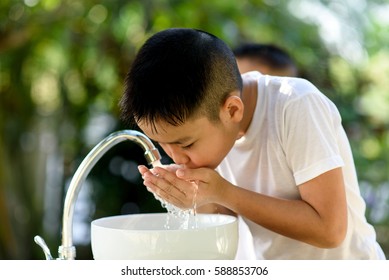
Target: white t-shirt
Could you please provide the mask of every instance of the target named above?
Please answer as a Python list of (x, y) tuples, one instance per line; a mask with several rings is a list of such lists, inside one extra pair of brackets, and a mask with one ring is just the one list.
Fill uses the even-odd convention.
[(246, 73), (258, 81), (258, 96), (255, 111), (250, 125), (245, 135), (236, 142), (233, 148), (216, 170), (226, 179), (237, 186), (270, 196), (287, 199), (300, 199), (299, 191), (297, 186), (325, 172), (338, 167), (342, 167), (346, 190), (348, 214), (348, 229), (345, 240), (339, 247), (332, 249), (321, 249), (273, 232), (247, 219), (240, 217), (240, 241), (237, 259), (255, 258), (260, 259), (385, 259), (384, 253), (376, 241), (375, 229), (365, 220), (365, 204), (360, 194), (356, 173), (349, 142), (341, 123), (341, 117), (335, 105), (315, 87), (304, 79), (266, 76), (256, 72)]

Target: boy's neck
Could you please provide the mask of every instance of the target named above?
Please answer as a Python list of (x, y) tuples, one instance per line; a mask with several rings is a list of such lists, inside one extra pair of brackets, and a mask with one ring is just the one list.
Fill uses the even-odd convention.
[(257, 85), (257, 80), (249, 76), (244, 77), (243, 75), (243, 90), (242, 88), (241, 98), (244, 105), (244, 111), (243, 118), (240, 125), (240, 130), (239, 137), (242, 137), (247, 131), (251, 123), (254, 113), (256, 105), (257, 99), (258, 94), (257, 93), (258, 86)]

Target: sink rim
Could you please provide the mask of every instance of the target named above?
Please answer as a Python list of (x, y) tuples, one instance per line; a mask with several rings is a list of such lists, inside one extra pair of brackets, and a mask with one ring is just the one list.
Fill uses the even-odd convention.
[[(196, 228), (178, 229), (168, 229), (164, 228), (152, 229), (140, 229), (122, 228), (111, 225), (105, 224), (109, 221), (116, 222), (124, 221), (129, 218), (134, 219), (139, 219), (142, 217), (147, 217), (148, 219), (157, 218), (159, 222), (163, 218), (167, 219), (168, 213), (137, 213), (135, 214), (126, 214), (110, 216), (100, 218), (96, 219), (91, 222), (91, 226), (96, 228), (100, 228), (105, 230), (109, 230), (131, 232), (188, 232), (208, 230), (233, 224), (238, 222), (238, 218), (235, 216), (224, 214), (218, 214), (200, 213), (196, 214), (196, 218), (201, 220), (197, 221), (199, 222), (200, 226)], [(206, 219), (208, 218), (217, 220), (215, 221), (210, 220), (205, 222), (207, 223), (201, 225), (202, 219)]]

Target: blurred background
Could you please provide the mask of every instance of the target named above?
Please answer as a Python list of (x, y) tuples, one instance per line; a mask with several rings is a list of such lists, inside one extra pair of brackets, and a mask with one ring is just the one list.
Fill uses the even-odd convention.
[[(218, 36), (232, 47), (246, 41), (275, 44), (285, 49), (294, 59), (302, 76), (317, 85), (339, 108), (352, 146), (359, 175), (361, 191), (367, 203), (367, 218), (376, 228), (379, 242), (389, 257), (389, 16), (389, 3), (385, 0), (242, 0), (180, 0), (125, 0), (1, 0), (0, 5), (0, 259), (45, 259), (42, 251), (32, 240), (38, 234), (44, 237), (55, 258), (61, 241), (61, 223), (64, 198), (68, 184), (81, 161), (95, 145), (113, 131), (125, 129), (119, 118), (118, 101), (122, 93), (124, 77), (138, 49), (148, 37), (158, 31), (172, 27), (191, 27), (205, 30)], [(91, 259), (90, 238), (90, 221), (100, 217), (130, 213), (162, 212), (161, 206), (143, 187), (136, 166), (145, 162), (142, 149), (130, 143), (121, 143), (105, 155), (92, 170), (77, 200), (74, 221), (74, 241), (77, 248), (77, 259)]]

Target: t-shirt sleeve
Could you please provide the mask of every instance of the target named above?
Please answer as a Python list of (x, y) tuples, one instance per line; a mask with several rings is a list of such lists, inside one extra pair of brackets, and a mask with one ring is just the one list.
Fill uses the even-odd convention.
[(283, 146), (288, 164), (292, 171), (297, 185), (304, 183), (330, 170), (344, 165), (343, 161), (340, 155), (339, 147), (337, 141), (337, 134), (341, 125), (341, 117), (335, 105), (327, 98), (319, 92), (305, 95), (291, 101), (285, 106), (283, 114), (282, 139)]

